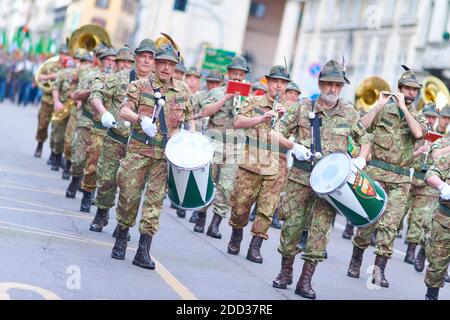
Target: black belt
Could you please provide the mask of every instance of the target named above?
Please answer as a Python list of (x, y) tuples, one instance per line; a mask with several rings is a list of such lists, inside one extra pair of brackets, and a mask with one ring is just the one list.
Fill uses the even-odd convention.
[(83, 108), (82, 111), (82, 115), (90, 119), (91, 120), (93, 120), (94, 117), (93, 114)]
[(312, 163), (310, 162), (305, 161), (301, 161), (297, 160), (294, 156), (293, 165), (293, 167), (304, 170), (308, 172), (312, 172), (313, 168)]
[(133, 130), (131, 134), (131, 138), (147, 145), (158, 147), (162, 149), (166, 148), (165, 147), (165, 144), (162, 142), (157, 142), (152, 138), (144, 134), (139, 133)]
[(128, 138), (124, 137), (120, 135), (115, 132), (114, 132), (111, 128), (107, 130), (107, 135), (114, 140), (123, 144), (127, 145), (128, 143)]
[(379, 160), (371, 160), (369, 164), (369, 165), (383, 169), (389, 171), (406, 176), (410, 177), (410, 170), (405, 168), (400, 167), (386, 162)]
[(450, 217), (450, 208), (448, 208), (448, 207), (441, 204), (439, 205), (439, 209), (445, 216)]
[(104, 130), (106, 131), (107, 129), (108, 128), (104, 127), (100, 121), (93, 121), (93, 128), (97, 129)]

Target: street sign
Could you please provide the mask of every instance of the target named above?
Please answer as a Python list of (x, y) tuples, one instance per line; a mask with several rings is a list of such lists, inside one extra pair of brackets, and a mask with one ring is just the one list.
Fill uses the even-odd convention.
[(320, 63), (313, 63), (309, 68), (309, 72), (312, 77), (318, 77), (322, 68), (322, 67)]
[(223, 73), (227, 73), (227, 67), (232, 61), (236, 54), (235, 52), (223, 50), (221, 49), (207, 48), (205, 54), (204, 62), (202, 66), (203, 70), (218, 70)]

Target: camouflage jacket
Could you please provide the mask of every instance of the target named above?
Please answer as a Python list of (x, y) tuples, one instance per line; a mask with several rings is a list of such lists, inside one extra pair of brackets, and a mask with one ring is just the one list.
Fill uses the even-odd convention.
[[(215, 114), (210, 117), (208, 124), (208, 129), (217, 129), (223, 131), (234, 128), (234, 122), (236, 114), (235, 106), (233, 104), (233, 99), (229, 99), (231, 100), (226, 101), (222, 108)], [(218, 101), (223, 98), (226, 94), (226, 86), (215, 88), (209, 91), (206, 96), (203, 102), (203, 106), (214, 103)]]
[(64, 104), (69, 98), (69, 93), (75, 89), (77, 84), (74, 78), (78, 72), (78, 68), (65, 68), (58, 71), (56, 79), (53, 86), (53, 90), (57, 90), (59, 93), (60, 102)]
[[(432, 176), (438, 176), (440, 179), (450, 185), (450, 153), (446, 153), (445, 155), (441, 156), (438, 160), (434, 161), (433, 165), (431, 166), (426, 175), (426, 180)], [(450, 217), (445, 216), (438, 213), (434, 215), (434, 219), (448, 228), (450, 227)], [(439, 199), (439, 203), (443, 205), (450, 209), (450, 200), (445, 200)]]
[[(81, 67), (79, 74), (79, 78), (77, 87), (76, 91), (92, 90), (92, 85), (94, 81), (97, 76), (101, 72), (99, 68), (91, 66)], [(93, 120), (86, 116), (85, 113), (88, 112), (93, 116), (93, 111), (86, 100), (82, 102), (77, 123), (77, 127), (91, 128)]]
[[(351, 103), (343, 99), (339, 99), (337, 105), (333, 109), (325, 110), (316, 104), (315, 110), (316, 114), (322, 119), (322, 125), (320, 129), (321, 139), (321, 145), (324, 156), (337, 151), (348, 152), (349, 146), (349, 137), (358, 147), (370, 142), (369, 136), (360, 120), (360, 116)], [(295, 137), (295, 142), (301, 144), (309, 149), (311, 146), (311, 126), (309, 116), (313, 106), (313, 101), (307, 99), (303, 99), (292, 107), (279, 122), (276, 127), (277, 131), (287, 138), (292, 135)], [(289, 179), (295, 181), (304, 185), (309, 186), (309, 179), (310, 173), (296, 167), (292, 167), (289, 172)]]
[(436, 150), (448, 147), (449, 145), (450, 147), (450, 132), (443, 137), (435, 141), (432, 145), (430, 149), (430, 153), (432, 153)]
[[(47, 75), (53, 73), (58, 73), (62, 68), (63, 70), (63, 65), (58, 62), (59, 63), (55, 63), (52, 68), (47, 70), (47, 72), (41, 74), (45, 74)], [(51, 105), (53, 106), (53, 98), (51, 90), (49, 93), (44, 93), (42, 97), (41, 101)]]
[[(168, 132), (167, 137), (168, 139), (177, 132), (182, 122), (193, 120), (193, 113), (191, 103), (191, 95), (188, 87), (184, 82), (173, 79), (171, 83), (165, 84), (157, 79), (143, 79), (132, 82), (128, 87), (126, 98), (122, 104), (121, 108), (126, 107), (139, 114), (140, 117), (147, 116), (152, 118), (155, 103), (153, 88), (158, 89), (166, 99), (166, 103), (163, 109), (166, 124)], [(158, 132), (154, 138), (155, 146), (145, 144), (135, 139), (129, 139), (128, 152), (135, 152), (156, 159), (164, 159), (164, 148), (159, 146), (164, 146), (164, 137), (161, 130), (160, 122), (156, 121)], [(141, 135), (146, 135), (142, 128), (139, 124), (134, 124), (132, 129)]]
[[(207, 95), (208, 91), (204, 90), (203, 91), (199, 91), (191, 96), (191, 103), (193, 110), (194, 115), (198, 114), (203, 108), (204, 106), (204, 101)], [(201, 132), (204, 128), (206, 131), (206, 127), (203, 126), (206, 124), (207, 119), (203, 118), (202, 118), (195, 121), (196, 131)]]

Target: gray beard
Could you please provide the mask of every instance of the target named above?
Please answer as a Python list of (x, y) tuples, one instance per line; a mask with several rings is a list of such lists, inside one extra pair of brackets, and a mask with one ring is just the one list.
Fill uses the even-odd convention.
[(320, 97), (325, 103), (329, 105), (333, 105), (334, 107), (338, 101), (339, 97), (334, 95), (329, 95), (321, 94)]

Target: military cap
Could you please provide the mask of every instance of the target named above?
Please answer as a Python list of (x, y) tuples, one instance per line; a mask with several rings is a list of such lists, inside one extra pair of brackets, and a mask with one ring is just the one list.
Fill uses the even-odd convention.
[(415, 74), (411, 69), (406, 66), (402, 65), (402, 67), (405, 71), (401, 76), (399, 80), (398, 81), (398, 87), (403, 86), (421, 89), (423, 86), (419, 80), (417, 78)]
[(299, 87), (296, 83), (292, 82), (290, 82), (287, 84), (286, 91), (295, 91), (299, 93), (300, 95), (301, 93), (301, 91)]
[(450, 105), (447, 105), (441, 109), (440, 112), (440, 116), (443, 117), (450, 117)]
[(259, 81), (252, 84), (252, 90), (256, 91), (257, 90), (261, 90), (265, 92), (267, 92), (267, 87), (260, 82)]
[(291, 81), (290, 76), (287, 70), (284, 66), (278, 65), (276, 65), (272, 67), (269, 74), (264, 76), (267, 78), (274, 79), (279, 79), (289, 81)]
[(135, 49), (135, 53), (137, 54), (143, 52), (150, 52), (154, 54), (157, 52), (157, 48), (154, 42), (150, 39), (145, 39), (140, 42), (139, 46)]
[(109, 48), (108, 48), (104, 51), (103, 52), (99, 57), (99, 59), (103, 59), (107, 57), (116, 57), (117, 55), (117, 54), (116, 50), (112, 47), (111, 47)]
[(69, 50), (67, 45), (65, 44), (61, 44), (59, 47), (58, 52), (59, 50), (59, 53), (68, 55), (69, 54)]
[(183, 61), (182, 61), (178, 63), (177, 64), (175, 70), (180, 72), (184, 74), (187, 72), (185, 71), (187, 71)]
[(250, 71), (250, 67), (247, 62), (247, 61), (244, 57), (240, 56), (236, 56), (232, 61), (227, 67), (228, 70), (233, 69), (241, 70), (246, 72), (247, 73), (251, 72)]
[(336, 82), (341, 83), (350, 84), (350, 82), (347, 78), (345, 74), (345, 70), (343, 70), (343, 66), (336, 61), (334, 60), (329, 60), (324, 66), (321, 71), (319, 75), (319, 81)]
[(97, 45), (93, 50), (93, 53), (97, 56), (95, 57), (100, 57), (103, 53), (105, 51), (108, 49), (108, 45), (107, 47), (104, 43), (101, 43)]
[(117, 53), (116, 60), (121, 60), (135, 62), (134, 54), (133, 53), (130, 47), (126, 46), (122, 47), (117, 51)]
[(224, 76), (220, 71), (216, 70), (211, 70), (206, 77), (206, 81), (211, 81), (222, 82), (224, 80)]
[(439, 117), (439, 113), (436, 109), (436, 105), (433, 103), (429, 103), (424, 106), (423, 111), (422, 111), (424, 115), (432, 116), (437, 117)]
[(174, 62), (178, 64), (179, 62), (179, 57), (178, 52), (174, 49), (172, 45), (168, 44), (167, 44), (157, 49), (155, 60), (168, 60)]
[(79, 48), (75, 51), (74, 58), (80, 59), (81, 60), (84, 55), (85, 55), (87, 51), (86, 50), (82, 48)]
[(186, 73), (186, 76), (191, 75), (191, 76), (195, 76), (199, 78), (201, 77), (201, 72), (195, 67), (193, 66), (189, 68)]
[(94, 60), (94, 58), (92, 53), (88, 51), (85, 51), (80, 57), (79, 59), (82, 61), (86, 61), (93, 62)]

